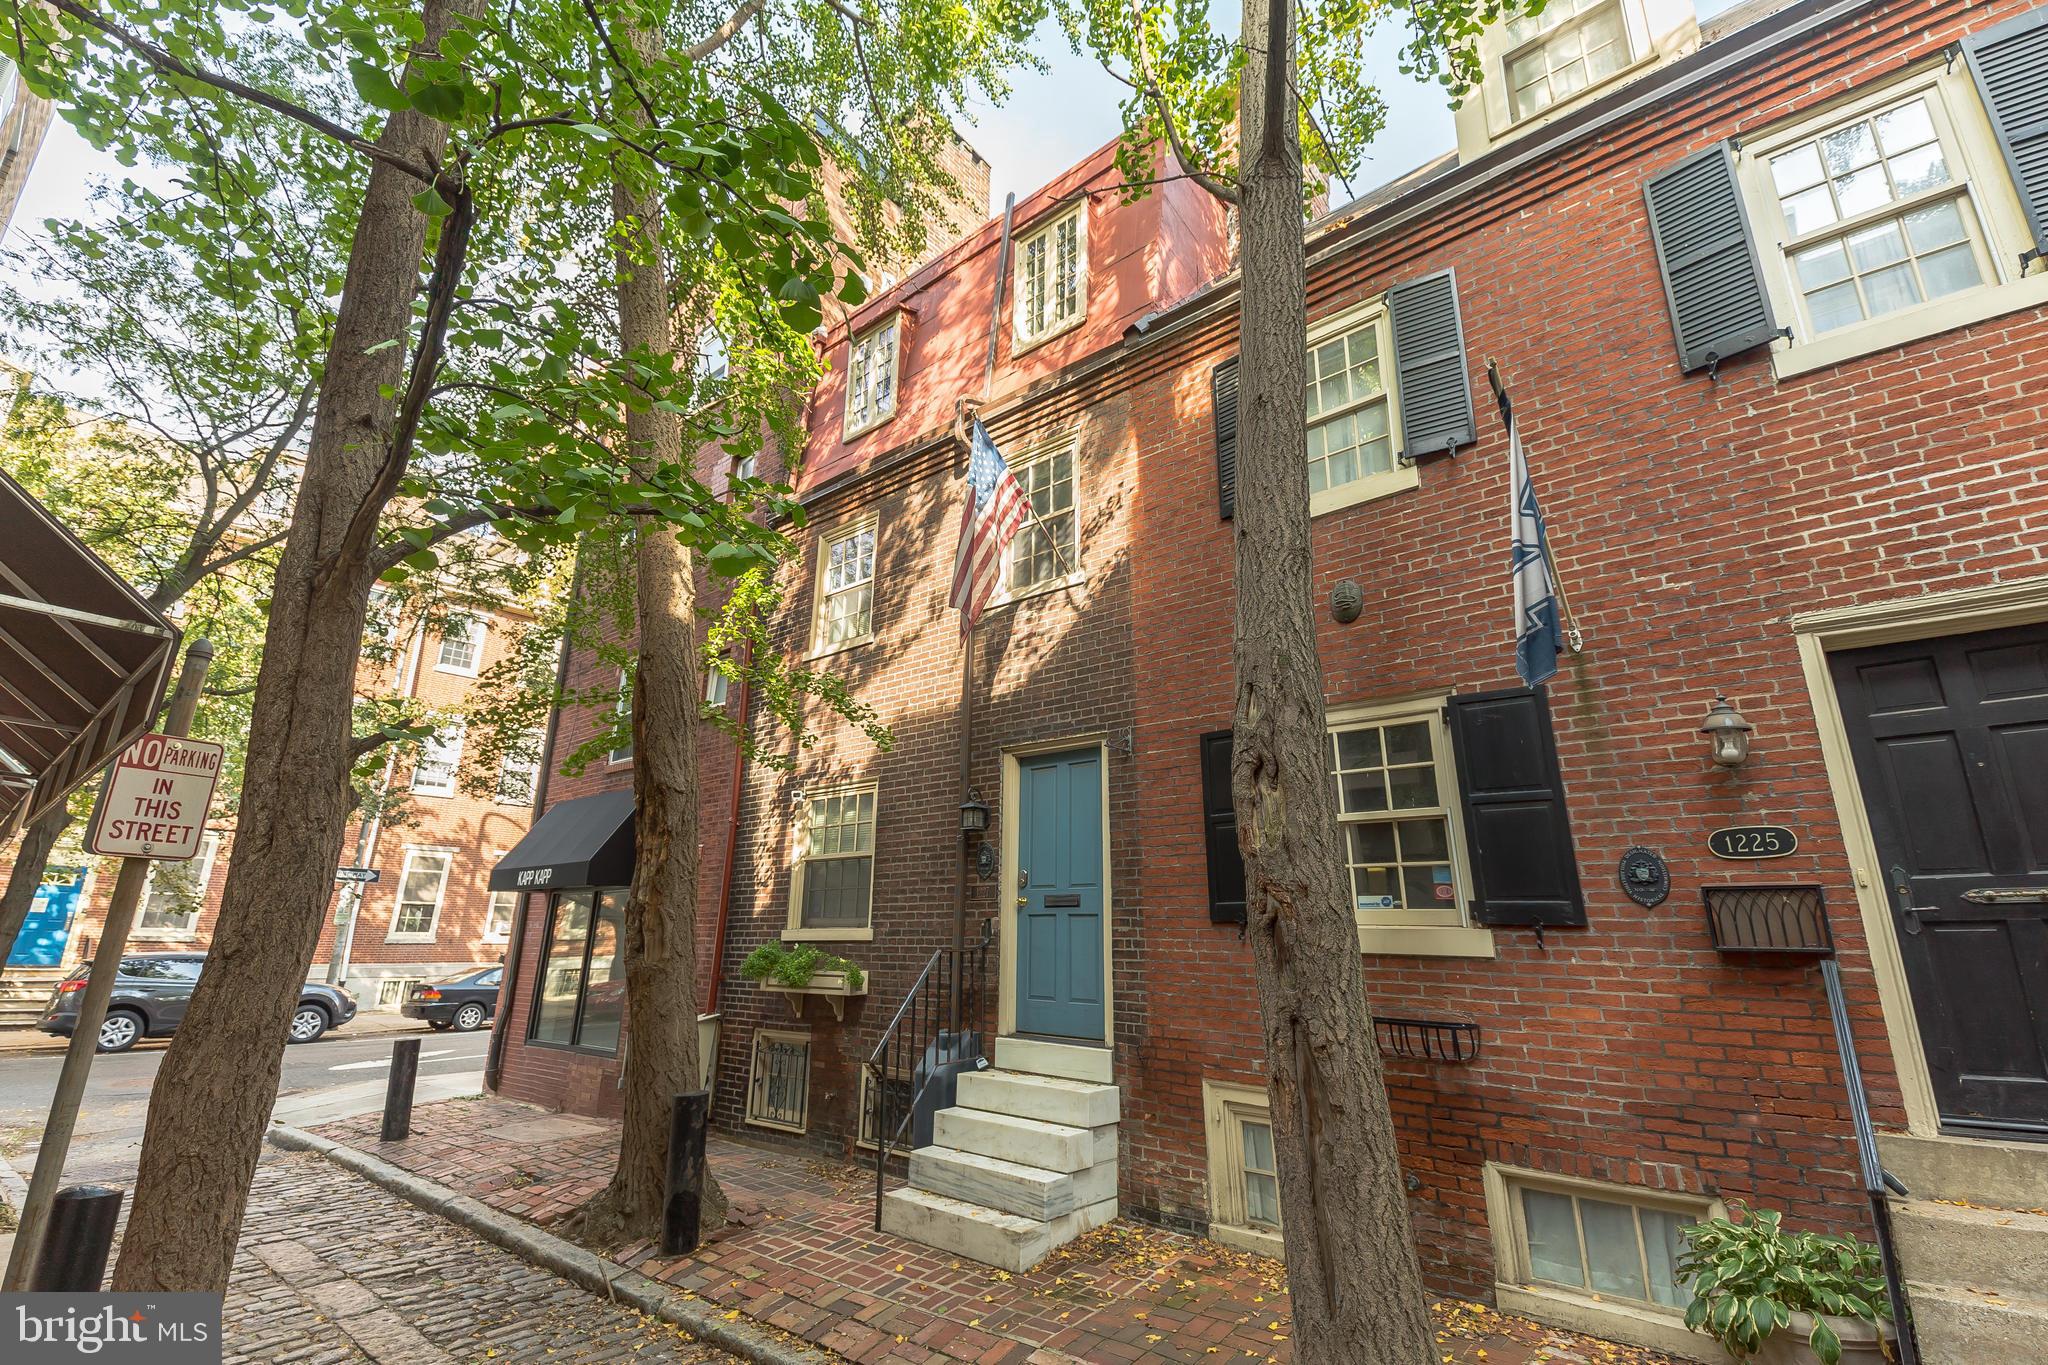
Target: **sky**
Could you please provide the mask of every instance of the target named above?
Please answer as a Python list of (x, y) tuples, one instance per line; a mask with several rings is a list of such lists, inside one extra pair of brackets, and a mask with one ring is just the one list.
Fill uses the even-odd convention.
[[(1048, 69), (1016, 73), (1011, 94), (1000, 107), (981, 100), (967, 108), (961, 132), (991, 164), (992, 214), (1010, 191), (1023, 197), (1116, 136), (1120, 127), (1119, 106), (1124, 87), (1104, 73), (1092, 57), (1074, 54), (1063, 37), (1049, 25), (1034, 47)], [(1402, 77), (1394, 67), (1392, 44), (1376, 65), (1389, 108), (1389, 124), (1352, 188), (1360, 194), (1448, 150), (1455, 142), (1449, 106), (1440, 92)], [(93, 151), (65, 122), (53, 121), (10, 228), (8, 245), (19, 247), (22, 233), (40, 230), (45, 218), (75, 218), (88, 212), (87, 195), (95, 179), (117, 181), (128, 172), (107, 155)], [(1333, 198), (1338, 204), (1352, 197), (1340, 188)]]

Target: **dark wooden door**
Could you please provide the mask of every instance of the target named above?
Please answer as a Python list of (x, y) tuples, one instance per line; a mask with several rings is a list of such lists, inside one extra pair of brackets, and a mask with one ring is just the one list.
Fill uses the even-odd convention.
[(1943, 1126), (2048, 1134), (2048, 626), (2034, 626), (1840, 652), (1831, 664), (1893, 914)]

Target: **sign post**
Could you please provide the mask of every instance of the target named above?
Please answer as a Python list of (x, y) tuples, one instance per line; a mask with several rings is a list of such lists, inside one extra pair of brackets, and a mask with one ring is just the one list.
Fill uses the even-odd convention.
[(213, 649), (203, 638), (189, 646), (162, 734), (144, 735), (118, 757), (102, 791), (90, 828), (89, 848), (123, 854), (103, 929), (49, 1113), (4, 1280), (6, 1291), (23, 1292), (29, 1289), (119, 966), (153, 859), (188, 859), (196, 854), (220, 764), (221, 746), (187, 739)]

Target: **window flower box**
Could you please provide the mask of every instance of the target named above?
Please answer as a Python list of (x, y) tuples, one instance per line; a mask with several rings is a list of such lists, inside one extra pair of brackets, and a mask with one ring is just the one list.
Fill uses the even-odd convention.
[(802, 996), (819, 996), (830, 1004), (836, 1020), (843, 1022), (845, 1003), (848, 998), (864, 996), (868, 993), (868, 983), (864, 977), (857, 985), (851, 983), (845, 971), (820, 971), (806, 983), (799, 986), (786, 985), (771, 978), (759, 983), (762, 989), (785, 996), (794, 1015), (801, 1019), (803, 1011)]

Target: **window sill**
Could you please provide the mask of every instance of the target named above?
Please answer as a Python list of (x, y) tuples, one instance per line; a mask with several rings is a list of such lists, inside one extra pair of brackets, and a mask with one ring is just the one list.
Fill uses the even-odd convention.
[(425, 933), (387, 934), (383, 942), (387, 944), (433, 944), (437, 937), (436, 933), (430, 931)]
[(1284, 1260), (1284, 1245), (1281, 1233), (1215, 1223), (1211, 1223), (1208, 1229), (1209, 1239), (1222, 1245), (1279, 1260)]
[(476, 668), (463, 669), (437, 663), (433, 668), (434, 672), (473, 679), (479, 676), (480, 669)]
[(1310, 495), (1310, 514), (1312, 518), (1419, 488), (1420, 479), (1418, 466), (1409, 465), (1384, 474), (1375, 475), (1341, 487)]
[(410, 794), (417, 796), (438, 798), (443, 799), (452, 797), (456, 794), (453, 788), (447, 790), (425, 789), (415, 787), (410, 789)]
[(869, 633), (835, 645), (814, 647), (806, 656), (808, 661), (817, 661), (843, 654), (873, 643), (875, 636), (871, 630)]
[(1496, 1305), (1500, 1311), (1608, 1339), (1644, 1347), (1686, 1360), (1700, 1355), (1704, 1338), (1686, 1329), (1681, 1314), (1544, 1286), (1496, 1284)]
[[(1085, 302), (1083, 309), (1066, 320), (1041, 333), (1028, 337), (1013, 327), (1013, 342), (1011, 356), (1013, 360), (1079, 327), (1086, 319)], [(1085, 278), (1082, 282), (1082, 289), (1085, 296), (1086, 284)]]
[(1358, 927), (1361, 953), (1374, 955), (1447, 957), (1490, 960), (1496, 957), (1494, 937), (1490, 929), (1456, 926), (1393, 925), (1360, 921)]
[(1084, 571), (1077, 570), (1065, 576), (1051, 579), (1013, 594), (1007, 593), (992, 596), (985, 609), (991, 612), (1031, 599), (1086, 586), (1086, 576)]
[(871, 942), (874, 937), (872, 926), (864, 928), (806, 928), (798, 926), (789, 926), (781, 932), (780, 937), (783, 942)]
[(1775, 377), (1782, 381), (1866, 355), (1898, 347), (1948, 331), (1981, 323), (2016, 311), (2048, 304), (2048, 270), (2038, 266), (2024, 279), (1987, 286), (1892, 314), (1808, 341), (1772, 346), (1772, 364)]
[(133, 931), (129, 938), (140, 941), (175, 942), (193, 940), (196, 936), (196, 925), (183, 929), (171, 929), (159, 928), (143, 929), (139, 928)]
[(862, 437), (886, 426), (896, 418), (896, 410), (892, 408), (888, 413), (865, 424), (857, 427), (848, 427), (843, 425), (841, 444), (849, 444)]

